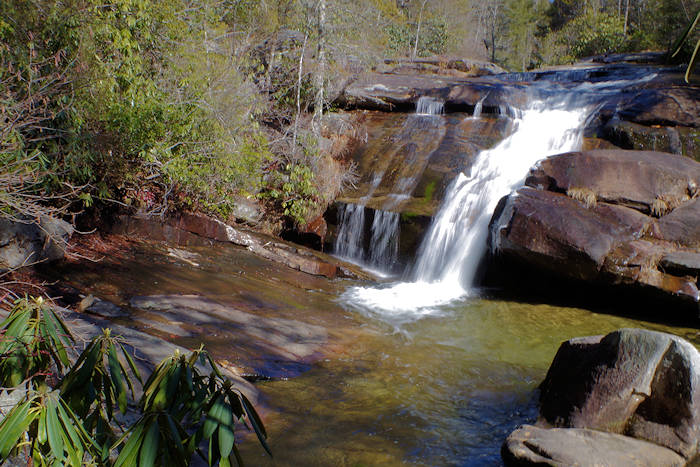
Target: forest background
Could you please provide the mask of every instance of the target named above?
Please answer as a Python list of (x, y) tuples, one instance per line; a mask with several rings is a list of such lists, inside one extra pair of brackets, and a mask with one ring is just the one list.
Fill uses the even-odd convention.
[(94, 224), (97, 215), (128, 209), (160, 216), (179, 209), (199, 210), (229, 221), (240, 216), (237, 207), (251, 204), (264, 207), (266, 214), (258, 227), (273, 232), (301, 226), (320, 215), (346, 185), (354, 182), (354, 171), (346, 156), (351, 143), (336, 145), (337, 131), (324, 119), (335, 111), (333, 102), (352, 77), (389, 59), (437, 56), (490, 60), (514, 72), (569, 62), (591, 55), (646, 50), (667, 50), (700, 9), (699, 0), (162, 0), (3, 0), (0, 4), (0, 215), (22, 221), (49, 214)]

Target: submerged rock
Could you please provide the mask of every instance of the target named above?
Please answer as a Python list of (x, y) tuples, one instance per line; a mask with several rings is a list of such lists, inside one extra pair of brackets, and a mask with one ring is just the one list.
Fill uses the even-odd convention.
[(571, 278), (597, 284), (638, 286), (697, 303), (700, 298), (698, 290), (698, 275), (693, 268), (665, 267), (662, 258), (700, 254), (700, 204), (697, 197), (700, 184), (700, 163), (678, 155), (645, 151), (601, 150), (562, 154), (545, 159), (532, 169), (523, 188), (501, 201), (492, 219), (490, 229), (490, 249), (501, 257)]
[(638, 329), (622, 329), (606, 335), (571, 339), (561, 345), (540, 388), (540, 414), (535, 427), (525, 426), (513, 432), (505, 442), (502, 450), (504, 461), (509, 465), (681, 465), (697, 456), (700, 436), (700, 354), (692, 344), (674, 335)]
[(621, 466), (638, 467), (679, 467), (685, 465), (685, 460), (680, 456), (671, 450), (651, 443), (620, 435), (587, 429), (544, 429), (528, 425), (519, 428), (509, 435), (502, 448), (502, 457), (506, 466), (554, 466), (558, 467), (575, 466), (617, 467)]
[(195, 336), (194, 329), (208, 329), (212, 332), (230, 336), (227, 340), (227, 345), (237, 349), (236, 360), (244, 372), (270, 377), (285, 377), (296, 376), (301, 369), (306, 370), (308, 365), (322, 356), (322, 348), (327, 342), (328, 334), (325, 328), (297, 320), (263, 316), (244, 311), (232, 305), (218, 302), (200, 295), (152, 295), (131, 297), (129, 303), (133, 308), (147, 312), (131, 315), (132, 320), (158, 333), (186, 337)]

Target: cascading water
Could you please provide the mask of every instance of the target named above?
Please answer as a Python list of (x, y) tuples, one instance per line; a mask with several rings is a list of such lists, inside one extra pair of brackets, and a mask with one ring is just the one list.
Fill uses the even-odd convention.
[(365, 209), (365, 205), (351, 204), (347, 204), (338, 206), (339, 228), (334, 247), (335, 254), (343, 258), (356, 261), (361, 261), (364, 255), (363, 236), (365, 217), (364, 213)]
[(370, 264), (384, 271), (390, 271), (397, 259), (398, 253), (398, 249), (399, 213), (389, 211), (377, 210), (375, 214), (371, 229), (371, 235)]
[(475, 105), (474, 108), (472, 116), (474, 118), (478, 118), (481, 116), (483, 107), (483, 103), (488, 96), (488, 94), (484, 95), (486, 96), (481, 97)]
[(348, 290), (344, 296), (345, 301), (358, 307), (389, 315), (396, 321), (415, 319), (422, 315), (434, 313), (438, 306), (467, 295), (469, 287), (473, 284), (476, 268), (485, 251), (488, 222), (499, 200), (522, 184), (528, 169), (539, 160), (550, 155), (580, 149), (584, 123), (590, 112), (588, 106), (568, 109), (562, 103), (557, 107), (535, 100), (526, 110), (504, 108), (504, 112), (514, 116), (514, 132), (494, 148), (481, 152), (468, 174), (460, 174), (454, 181), (422, 244), (409, 282), (398, 283), (384, 288), (368, 288), (358, 287)]
[[(414, 150), (402, 161), (402, 165), (411, 175), (398, 178), (391, 189), (380, 209), (375, 209), (369, 233), (371, 238), (366, 243), (366, 206), (384, 179), (385, 169), (375, 174), (368, 188), (368, 192), (355, 204), (340, 205), (338, 212), (338, 232), (334, 246), (334, 253), (344, 259), (366, 267), (381, 275), (401, 272), (398, 268), (399, 233), (399, 213), (392, 211), (413, 192), (430, 155), (430, 151), (418, 153)], [(401, 132), (397, 133), (397, 141), (401, 141), (404, 137), (418, 131), (425, 131), (426, 127), (436, 130), (444, 125), (440, 118), (436, 117), (444, 113), (444, 102), (430, 97), (420, 97), (417, 103), (416, 114), (409, 117), (404, 124)], [(365, 242), (369, 248), (365, 252)]]
[(422, 96), (418, 100), (416, 106), (416, 114), (424, 116), (431, 115), (440, 115), (444, 113), (444, 101), (432, 97)]

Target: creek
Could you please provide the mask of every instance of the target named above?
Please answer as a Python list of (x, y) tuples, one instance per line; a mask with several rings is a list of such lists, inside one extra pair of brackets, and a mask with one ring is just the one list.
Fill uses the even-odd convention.
[[(416, 115), (403, 115), (392, 139), (368, 142), (367, 149), (403, 158), (399, 170), (377, 159), (361, 193), (338, 209), (337, 255), (381, 271), (388, 277), (383, 284), (315, 277), (284, 267), (232, 245), (184, 248), (175, 254), (162, 244), (138, 244), (129, 256), (86, 265), (65, 264), (52, 270), (51, 276), (117, 304), (122, 311), (111, 319), (155, 334), (191, 349), (203, 341), (217, 359), (225, 360), (257, 379), (261, 408), (274, 457), (271, 461), (248, 435), (240, 448), (247, 465), (500, 465), (500, 445), (513, 428), (537, 417), (537, 390), (560, 343), (571, 337), (606, 333), (625, 326), (672, 332), (700, 346), (698, 330), (623, 317), (624, 310), (593, 309), (500, 299), (478, 285), (477, 266), (484, 253), (489, 219), (500, 198), (521, 184), (528, 169), (542, 156), (580, 148), (582, 132), (605, 96), (646, 77), (633, 76), (610, 83), (586, 83), (575, 88), (556, 79), (533, 88), (529, 106), (518, 110), (503, 104), (502, 116), (483, 114), (481, 102), (472, 114), (444, 114), (440, 101), (422, 101)], [(421, 247), (412, 251), (415, 261), (400, 262), (400, 209), (419, 186), (430, 156), (445, 149), (441, 142), (451, 136), (450, 149), (463, 143), (455, 129), (484, 124), (499, 127), (506, 139), (466, 155), (470, 165), (455, 165), (461, 173), (443, 188), (444, 194)], [(186, 296), (211, 301), (177, 309), (170, 298)], [(392, 120), (380, 115), (376, 121), (389, 126)], [(384, 177), (391, 178), (391, 187), (384, 186)], [(216, 314), (207, 303), (218, 303)]]

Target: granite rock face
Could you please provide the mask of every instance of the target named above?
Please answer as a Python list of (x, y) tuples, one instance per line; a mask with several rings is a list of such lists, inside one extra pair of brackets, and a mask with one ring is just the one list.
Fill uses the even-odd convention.
[(38, 262), (56, 260), (64, 257), (66, 248), (74, 229), (70, 224), (62, 220), (43, 215), (37, 223), (33, 220), (19, 221), (0, 218), (0, 270), (15, 268)]
[(594, 336), (570, 339), (561, 345), (540, 388), (540, 411), (536, 426), (524, 426), (512, 432), (503, 445), (502, 455), (506, 465), (684, 465), (697, 456), (700, 433), (700, 354), (692, 344), (674, 335), (638, 329), (622, 329), (603, 336)]
[(148, 218), (123, 216), (114, 228), (114, 233), (143, 236), (155, 240), (167, 241), (182, 245), (200, 245), (215, 242), (226, 242), (241, 246), (262, 257), (285, 265), (308, 274), (322, 276), (332, 279), (338, 277), (366, 279), (371, 277), (359, 268), (325, 254), (266, 235), (230, 225), (204, 215), (184, 212), (163, 222)]
[(695, 257), (700, 253), (700, 203), (698, 199), (700, 180), (700, 164), (689, 158), (672, 154), (647, 151), (599, 150), (569, 153), (553, 156), (542, 161), (530, 171), (525, 186), (501, 201), (492, 219), (490, 229), (490, 248), (496, 255), (572, 279), (611, 286), (630, 286), (650, 289), (661, 295), (679, 298), (689, 303), (697, 303), (700, 298), (698, 290), (699, 264)]

